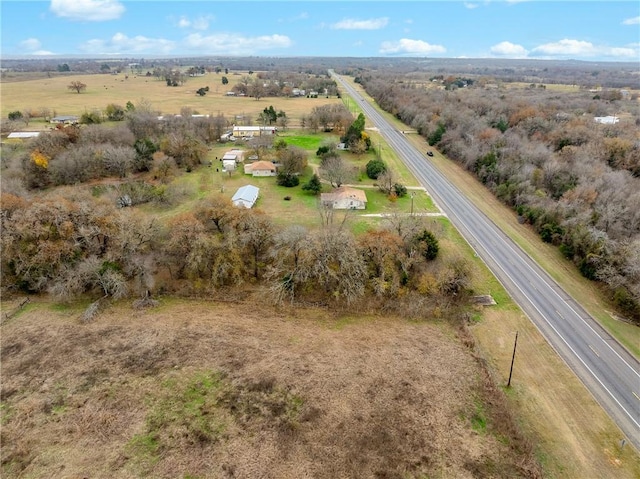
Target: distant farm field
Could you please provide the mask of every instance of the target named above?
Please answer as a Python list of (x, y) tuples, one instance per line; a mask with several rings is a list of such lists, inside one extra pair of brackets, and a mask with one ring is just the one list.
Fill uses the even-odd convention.
[[(242, 77), (228, 74), (229, 84), (222, 85), (222, 74), (210, 73), (202, 77), (190, 78), (184, 85), (176, 87), (167, 87), (165, 82), (152, 77), (120, 74), (116, 75), (107, 74), (77, 75), (8, 82), (2, 82), (0, 93), (2, 118), (6, 119), (9, 112), (17, 111), (49, 109), (53, 115), (80, 115), (86, 111), (103, 110), (110, 102), (125, 106), (128, 101), (137, 104), (143, 99), (148, 101), (162, 114), (179, 114), (182, 108), (189, 107), (195, 113), (216, 115), (220, 113), (228, 117), (235, 117), (241, 115), (254, 121), (263, 109), (272, 105), (277, 111), (282, 110), (286, 113), (292, 127), (299, 124), (300, 118), (309, 113), (314, 106), (330, 103), (341, 103), (337, 97), (299, 98), (279, 98), (270, 97), (258, 99), (247, 97), (234, 97), (225, 95)], [(79, 94), (66, 88), (73, 81), (79, 81), (87, 85), (86, 91)], [(210, 90), (203, 98), (195, 94), (196, 90), (207, 85)]]

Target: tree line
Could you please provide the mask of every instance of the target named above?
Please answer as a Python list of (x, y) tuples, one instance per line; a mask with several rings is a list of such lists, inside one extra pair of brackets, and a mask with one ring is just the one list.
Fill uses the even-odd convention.
[(297, 225), (279, 226), (260, 210), (239, 208), (221, 196), (204, 200), (192, 211), (180, 214), (164, 224), (134, 208), (118, 208), (106, 197), (94, 197), (85, 189), (67, 187), (32, 199), (25, 199), (10, 193), (2, 193), (0, 216), (2, 231), (2, 285), (5, 290), (50, 294), (63, 302), (84, 296), (121, 298), (140, 295), (146, 292), (203, 295), (244, 284), (263, 285), (270, 290), (274, 301), (308, 301), (330, 304), (351, 304), (365, 298), (376, 298), (392, 309), (397, 301), (413, 303), (413, 314), (420, 315), (422, 306), (458, 302), (469, 294), (469, 265), (464, 259), (439, 255), (439, 225), (435, 222), (416, 217), (399, 216), (390, 218), (384, 226), (355, 237), (332, 210), (327, 211), (323, 228), (309, 230)]
[[(640, 144), (636, 138), (640, 119), (636, 100), (605, 90), (606, 94), (583, 91), (565, 93), (536, 88), (512, 89), (460, 88), (446, 90), (442, 88), (420, 88), (404, 82), (401, 77), (383, 72), (368, 72), (359, 76), (359, 80), (379, 105), (413, 128), (432, 145), (476, 175), (497, 197), (516, 210), (521, 220), (532, 225), (544, 241), (557, 245), (565, 256), (574, 262), (584, 276), (605, 286), (612, 300), (624, 315), (640, 323)], [(614, 123), (602, 124), (593, 118), (610, 115), (619, 119)]]

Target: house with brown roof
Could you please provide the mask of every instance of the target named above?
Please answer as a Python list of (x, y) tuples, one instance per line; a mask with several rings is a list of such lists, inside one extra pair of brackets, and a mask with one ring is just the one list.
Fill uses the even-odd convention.
[(245, 174), (250, 174), (255, 177), (262, 176), (277, 176), (276, 167), (273, 162), (269, 161), (258, 161), (251, 164), (245, 164), (244, 170)]
[(367, 201), (366, 195), (364, 191), (347, 186), (342, 186), (329, 193), (321, 193), (321, 201), (323, 205), (335, 209), (365, 209)]

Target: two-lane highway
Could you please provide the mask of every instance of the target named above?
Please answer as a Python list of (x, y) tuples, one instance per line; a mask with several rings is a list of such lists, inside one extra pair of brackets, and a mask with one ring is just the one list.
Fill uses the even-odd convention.
[(457, 228), (547, 340), (622, 430), (628, 440), (640, 451), (640, 366), (638, 361), (615, 341), (611, 336), (536, 263), (435, 168), (427, 158), (410, 143), (402, 133), (393, 127), (348, 83), (330, 70), (330, 73), (349, 95), (358, 102), (369, 122), (373, 123), (390, 146), (395, 150)]

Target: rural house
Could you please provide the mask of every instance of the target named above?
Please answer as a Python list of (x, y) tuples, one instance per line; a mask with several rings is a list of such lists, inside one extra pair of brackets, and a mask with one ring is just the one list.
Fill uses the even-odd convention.
[(79, 121), (77, 116), (69, 115), (65, 115), (67, 116), (58, 116), (51, 118), (50, 123), (63, 124), (75, 124)]
[(273, 162), (269, 161), (258, 161), (251, 164), (246, 164), (244, 168), (245, 174), (250, 174), (255, 177), (276, 176), (276, 167)]
[(346, 186), (342, 186), (329, 193), (321, 193), (321, 203), (326, 206), (336, 209), (365, 209), (367, 201), (365, 191)]
[(239, 188), (233, 196), (232, 201), (235, 206), (248, 208), (252, 208), (257, 200), (259, 195), (259, 190), (256, 186), (250, 185), (246, 185)]
[(237, 138), (243, 138), (267, 135), (272, 135), (276, 134), (277, 128), (270, 126), (233, 126), (233, 136)]

